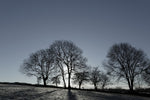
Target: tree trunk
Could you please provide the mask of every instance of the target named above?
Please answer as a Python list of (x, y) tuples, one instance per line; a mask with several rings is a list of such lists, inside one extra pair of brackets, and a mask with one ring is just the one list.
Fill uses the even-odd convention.
[(133, 92), (133, 81), (128, 79), (127, 78), (128, 85), (130, 92)]
[(45, 86), (47, 86), (46, 81), (48, 79), (43, 78), (44, 87)]
[(68, 75), (68, 88), (70, 89), (71, 88), (70, 83), (71, 74), (69, 72)]
[(105, 85), (103, 83), (102, 88), (103, 91), (105, 86)]
[(133, 87), (131, 86), (130, 88), (130, 92), (133, 92)]
[(64, 74), (62, 74), (63, 81), (64, 85), (64, 88), (66, 88), (66, 84), (64, 76)]
[(132, 94), (133, 91), (133, 85), (130, 84), (129, 89)]
[(79, 83), (79, 89), (81, 89), (81, 85)]
[(59, 69), (60, 67), (61, 75), (63, 80), (64, 86), (65, 89), (66, 87), (65, 76), (63, 75), (65, 75), (63, 67), (61, 63), (58, 63)]
[(97, 86), (98, 85), (94, 84), (95, 90), (97, 90)]
[(57, 86), (57, 81), (56, 83), (56, 88)]
[(131, 80), (130, 87), (130, 91), (133, 92), (133, 80)]
[(79, 89), (81, 89), (81, 83), (79, 81)]

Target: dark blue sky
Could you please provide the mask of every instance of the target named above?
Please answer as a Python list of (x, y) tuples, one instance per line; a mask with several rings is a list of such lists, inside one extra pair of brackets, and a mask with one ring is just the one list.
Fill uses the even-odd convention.
[(40, 49), (47, 48), (53, 41), (58, 40), (71, 40), (78, 46), (83, 50), (84, 54), (88, 59), (88, 64), (92, 66), (102, 66), (103, 59), (106, 59), (106, 55), (109, 49), (114, 43), (127, 42), (136, 47), (144, 50), (146, 54), (150, 57), (150, 45), (149, 47), (150, 39), (150, 0), (66, 0), (68, 1), (62, 0), (0, 0), (0, 81), (15, 82), (13, 81), (36, 83), (35, 79), (26, 77), (19, 72), (19, 68), (22, 63), (24, 59), (28, 58), (29, 54), (30, 54)]

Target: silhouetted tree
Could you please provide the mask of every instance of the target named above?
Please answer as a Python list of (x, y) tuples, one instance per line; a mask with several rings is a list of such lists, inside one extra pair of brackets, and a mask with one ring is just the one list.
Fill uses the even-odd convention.
[(150, 64), (144, 71), (142, 74), (142, 77), (149, 86), (150, 84)]
[(100, 80), (101, 88), (104, 89), (107, 85), (111, 84), (110, 77), (110, 76), (103, 72), (101, 72), (100, 75)]
[(82, 55), (82, 50), (76, 46), (73, 42), (65, 40), (57, 40), (59, 41), (55, 41), (50, 47), (50, 48), (55, 54), (55, 60), (57, 63), (58, 67), (59, 67), (62, 74), (63, 80), (65, 85), (65, 81), (64, 76), (65, 75), (64, 70), (64, 66), (66, 67), (68, 76), (68, 88), (71, 88), (70, 83), (71, 76), (74, 70), (75, 71), (77, 69), (82, 67), (85, 66), (86, 58), (85, 59)]
[(140, 74), (135, 78), (135, 82), (134, 85), (136, 89), (141, 89), (142, 87), (143, 85), (144, 87), (145, 82), (141, 74)]
[(148, 63), (148, 59), (143, 51), (135, 48), (136, 47), (132, 47), (130, 44), (126, 43), (119, 43), (121, 44), (116, 44), (111, 47), (109, 51), (107, 56), (108, 60), (107, 64), (104, 65), (108, 68), (108, 69), (110, 73), (109, 74), (113, 75), (117, 75), (115, 76), (119, 78), (117, 79), (124, 78), (128, 83), (128, 84), (130, 91), (133, 91), (134, 84), (135, 78), (137, 75), (141, 74), (142, 71), (147, 67)]
[(51, 79), (51, 80), (54, 85), (55, 83), (57, 87), (59, 83), (60, 85), (60, 76), (58, 75), (54, 77)]
[(66, 88), (66, 84), (65, 77), (66, 74), (63, 64), (61, 63), (62, 62), (57, 59), (57, 56), (55, 56), (56, 60), (55, 58), (55, 63), (59, 69), (59, 70), (61, 74), (64, 85), (64, 88)]
[(75, 73), (73, 78), (74, 82), (74, 83), (78, 83), (79, 87), (80, 90), (81, 88), (81, 84), (82, 86), (83, 82), (85, 82), (89, 80), (88, 77), (89, 79), (89, 72), (85, 71), (81, 72), (77, 72)]
[(45, 87), (47, 85), (47, 81), (49, 77), (49, 76), (51, 73), (54, 67), (54, 66), (53, 62), (54, 64), (53, 56), (52, 52), (47, 49), (48, 50), (40, 50), (34, 53), (32, 53), (28, 59), (26, 59), (21, 67), (21, 71), (28, 76), (33, 76), (40, 77), (43, 81)]
[(41, 82), (41, 77), (37, 77), (37, 84), (39, 85)]
[(94, 86), (95, 90), (97, 90), (97, 87), (101, 80), (100, 78), (101, 74), (99, 68), (100, 67), (93, 67), (90, 73), (90, 77), (89, 75), (90, 78), (89, 78), (92, 83)]

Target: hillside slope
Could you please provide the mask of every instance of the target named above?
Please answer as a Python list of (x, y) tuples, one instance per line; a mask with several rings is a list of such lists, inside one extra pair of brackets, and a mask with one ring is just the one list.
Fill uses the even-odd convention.
[(150, 100), (150, 99), (146, 97), (134, 96), (119, 94), (115, 94), (105, 93), (89, 91), (71, 90), (70, 91), (66, 89), (57, 88), (53, 88), (47, 87), (48, 88), (43, 87), (39, 87), (23, 85), (5, 84), (0, 84), (0, 100)]

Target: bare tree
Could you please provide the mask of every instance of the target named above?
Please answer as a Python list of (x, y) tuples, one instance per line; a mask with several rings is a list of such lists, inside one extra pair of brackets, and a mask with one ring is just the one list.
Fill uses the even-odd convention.
[(90, 77), (89, 75), (90, 79), (90, 80), (94, 86), (95, 90), (97, 90), (97, 87), (101, 80), (100, 77), (101, 73), (100, 72), (99, 67), (93, 67), (90, 73)]
[(50, 80), (54, 83), (52, 84), (56, 84), (57, 87), (59, 83), (60, 85), (60, 76), (58, 75), (54, 77)]
[(141, 89), (142, 87), (143, 85), (144, 87), (145, 82), (141, 74), (139, 74), (135, 79), (134, 87), (137, 89)]
[(150, 84), (150, 63), (149, 65), (144, 71), (142, 74), (142, 77), (149, 86)]
[(132, 91), (133, 91), (134, 84), (135, 78), (137, 75), (141, 74), (142, 71), (147, 67), (148, 63), (148, 59), (143, 51), (135, 48), (136, 47), (132, 47), (130, 44), (126, 43), (119, 43), (121, 44), (116, 44), (111, 47), (109, 52), (107, 56), (108, 60), (107, 64), (104, 65), (108, 68), (108, 69), (111, 75), (117, 75), (115, 76), (119, 78), (118, 79), (122, 78), (126, 80), (128, 82), (128, 86), (131, 92)]
[(81, 72), (77, 72), (75, 73), (73, 78), (74, 82), (74, 83), (78, 83), (79, 87), (79, 89), (81, 89), (81, 85), (85, 82), (89, 80), (88, 77), (89, 79), (89, 72), (85, 71)]
[(41, 82), (41, 77), (37, 77), (37, 84), (39, 85)]
[(101, 72), (100, 76), (100, 80), (101, 88), (104, 89), (107, 85), (111, 84), (110, 77), (110, 76), (105, 73)]
[(54, 69), (54, 65), (53, 62), (54, 64), (53, 56), (52, 52), (51, 52), (48, 50), (40, 50), (36, 52), (31, 54), (29, 58), (28, 59), (24, 61), (23, 65), (21, 67), (21, 72), (22, 72), (28, 76), (36, 76), (38, 78), (40, 77), (43, 81), (45, 87), (47, 85), (47, 81), (49, 77), (50, 73), (51, 74), (53, 67)]
[(82, 55), (82, 50), (76, 46), (73, 42), (64, 40), (57, 40), (59, 41), (55, 41), (50, 47), (50, 48), (55, 54), (55, 60), (57, 63), (57, 64), (59, 67), (62, 74), (63, 80), (65, 85), (65, 81), (64, 76), (65, 75), (64, 66), (66, 67), (68, 76), (68, 88), (71, 88), (70, 83), (71, 77), (74, 70), (75, 72), (75, 70), (84, 66), (85, 66), (86, 58), (85, 59)]

